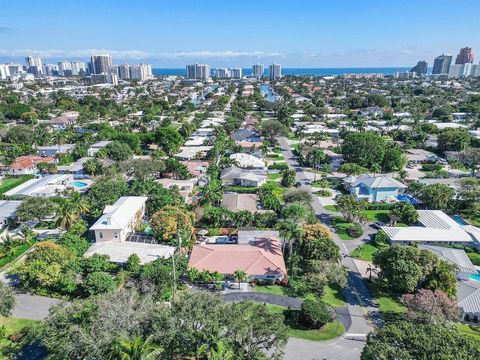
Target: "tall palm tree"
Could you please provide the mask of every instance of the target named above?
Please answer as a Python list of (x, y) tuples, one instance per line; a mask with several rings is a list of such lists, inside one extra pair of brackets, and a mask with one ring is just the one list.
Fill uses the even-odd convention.
[(325, 153), (320, 149), (318, 148), (314, 148), (308, 155), (309, 162), (311, 163), (314, 170), (314, 181), (316, 181), (317, 176), (318, 168), (320, 164), (326, 157)]
[(293, 221), (289, 220), (282, 220), (277, 223), (277, 227), (280, 231), (284, 239), (283, 250), (285, 253), (285, 245), (288, 244), (289, 250), (289, 258), (292, 254), (293, 250), (293, 245), (296, 239), (299, 239), (301, 236), (301, 230), (298, 225), (298, 224)]
[(245, 271), (241, 269), (237, 269), (233, 274), (234, 279), (238, 282), (238, 286), (240, 290), (240, 283), (245, 280), (248, 279), (248, 275)]
[(61, 199), (61, 200), (58, 206), (57, 213), (57, 225), (64, 229), (69, 230), (78, 219), (79, 215), (73, 203), (68, 199)]
[(120, 359), (125, 360), (144, 360), (153, 359), (157, 357), (163, 350), (153, 345), (151, 341), (151, 337), (147, 338), (145, 342), (141, 336), (137, 336), (131, 340), (129, 339), (120, 340), (115, 347), (114, 351), (120, 355)]

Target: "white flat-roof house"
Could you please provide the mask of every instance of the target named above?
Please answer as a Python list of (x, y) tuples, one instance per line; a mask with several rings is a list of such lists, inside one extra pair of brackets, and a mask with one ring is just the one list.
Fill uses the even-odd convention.
[(478, 248), (480, 244), (480, 229), (470, 225), (462, 225), (458, 223), (453, 219), (442, 211), (438, 210), (418, 210), (419, 220), (420, 226), (398, 227), (392, 227), (386, 226), (381, 228), (388, 237), (391, 243), (400, 244), (451, 245), (465, 245)]
[(127, 197), (122, 197), (112, 205), (106, 206), (101, 217), (94, 223), (90, 229), (95, 232), (95, 239), (97, 242), (106, 241), (117, 240), (121, 242), (126, 240), (127, 236), (131, 233), (134, 232), (137, 225), (141, 220), (145, 213), (145, 204), (148, 198), (146, 197), (141, 197), (125, 196)]
[(167, 258), (173, 255), (176, 247), (165, 245), (156, 244), (155, 240), (145, 234), (134, 235), (135, 239), (131, 239), (130, 235), (134, 234), (136, 227), (143, 217), (145, 212), (145, 204), (148, 198), (146, 197), (138, 197), (129, 196), (122, 197), (110, 206), (106, 206), (102, 215), (90, 229), (95, 233), (95, 242), (87, 251), (84, 256), (89, 257), (95, 254), (109, 255), (111, 261), (118, 263), (126, 263), (132, 254), (138, 255), (141, 263), (144, 264), (155, 260), (159, 258)]

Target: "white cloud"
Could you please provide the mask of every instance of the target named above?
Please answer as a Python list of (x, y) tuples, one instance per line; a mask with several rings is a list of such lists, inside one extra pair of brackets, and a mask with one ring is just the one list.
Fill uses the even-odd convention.
[(263, 57), (280, 56), (284, 55), (279, 53), (274, 52), (270, 53), (259, 51), (232, 51), (228, 50), (222, 51), (207, 51), (194, 51), (192, 52), (182, 51), (170, 53), (162, 53), (154, 57), (159, 58), (173, 59), (192, 58), (206, 59), (223, 58), (228, 58), (251, 57)]
[(39, 56), (45, 58), (69, 58), (88, 57), (95, 54), (107, 53), (117, 58), (137, 60), (147, 59), (152, 57), (152, 54), (138, 50), (122, 50), (100, 49), (91, 48), (93, 49), (75, 50), (65, 50), (45, 49), (47, 50), (29, 49), (0, 50), (0, 56), (26, 56), (30, 55), (35, 56)]

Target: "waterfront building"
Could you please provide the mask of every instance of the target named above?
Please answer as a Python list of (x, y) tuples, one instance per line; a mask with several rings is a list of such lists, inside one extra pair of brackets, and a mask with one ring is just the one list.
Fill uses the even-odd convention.
[(71, 71), (73, 76), (83, 76), (87, 74), (87, 68), (85, 62), (77, 60), (71, 62)]
[(275, 80), (281, 78), (281, 65), (279, 64), (274, 63), (269, 66), (269, 76), (270, 80)]
[(120, 79), (123, 80), (129, 80), (130, 78), (130, 67), (126, 62), (125, 64), (119, 65), (118, 68), (118, 74)]
[(10, 70), (8, 65), (4, 64), (0, 64), (0, 80), (6, 80), (10, 75)]
[(27, 69), (27, 71), (35, 76), (42, 76), (43, 74), (43, 67), (42, 60), (40, 57), (32, 56), (28, 56), (25, 58)]
[(428, 62), (425, 60), (421, 60), (423, 61), (419, 61), (410, 71), (416, 73), (417, 76), (422, 76), (426, 74), (427, 72), (428, 66)]
[(464, 64), (454, 64), (450, 66), (450, 69), (448, 74), (449, 78), (456, 78), (467, 77), (471, 75), (472, 68), (472, 64), (471, 63), (468, 63)]
[(464, 47), (466, 48), (462, 48), (456, 58), (455, 64), (462, 64), (473, 63), (474, 59), (474, 56), (472, 48), (468, 47)]
[(206, 80), (210, 78), (211, 74), (210, 66), (206, 64), (199, 64), (195, 63), (197, 64), (191, 64), (186, 66), (186, 77), (189, 79), (195, 79)]
[(257, 63), (252, 66), (252, 76), (259, 78), (262, 78), (264, 74), (264, 65), (262, 64)]
[(434, 59), (433, 69), (432, 73), (436, 75), (444, 74), (448, 74), (450, 69), (450, 66), (452, 62), (452, 55), (443, 54)]

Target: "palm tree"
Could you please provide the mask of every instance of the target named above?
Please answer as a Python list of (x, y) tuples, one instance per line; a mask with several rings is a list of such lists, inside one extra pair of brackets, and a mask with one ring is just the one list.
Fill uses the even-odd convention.
[(151, 343), (151, 336), (144, 341), (141, 336), (137, 336), (131, 340), (120, 340), (115, 347), (115, 351), (120, 355), (120, 359), (125, 360), (144, 360), (153, 359), (159, 355), (162, 351), (162, 349), (155, 346)]
[(2, 233), (2, 241), (0, 244), (0, 248), (3, 255), (4, 256), (6, 256), (10, 254), (16, 247), (19, 244), (18, 237), (15, 237), (7, 231), (4, 235)]
[(374, 274), (378, 273), (378, 271), (375, 266), (371, 265), (373, 264), (368, 264), (366, 271), (369, 275), (369, 281), (373, 280), (372, 279), (372, 274)]
[(244, 271), (240, 269), (236, 269), (233, 275), (234, 279), (238, 282), (238, 286), (240, 290), (240, 283), (245, 280), (248, 279), (248, 274)]
[(314, 181), (316, 181), (317, 174), (319, 165), (326, 157), (325, 153), (320, 149), (318, 148), (314, 148), (308, 155), (309, 162), (311, 163), (313, 168), (314, 168)]
[(282, 220), (277, 223), (277, 227), (280, 231), (284, 239), (283, 250), (285, 253), (285, 246), (288, 242), (289, 250), (289, 258), (292, 254), (293, 250), (293, 244), (295, 241), (295, 239), (299, 239), (301, 236), (301, 230), (298, 226), (298, 224), (290, 220)]
[(21, 233), (22, 242), (26, 243), (30, 243), (33, 242), (37, 235), (33, 230), (32, 228), (25, 226), (24, 226), (20, 229)]
[(192, 267), (188, 269), (187, 274), (188, 278), (193, 282), (191, 283), (196, 283), (200, 278), (200, 273), (197, 268)]
[(58, 206), (57, 215), (57, 225), (62, 228), (68, 230), (72, 227), (74, 223), (78, 220), (79, 216), (73, 203), (68, 199), (61, 199)]

